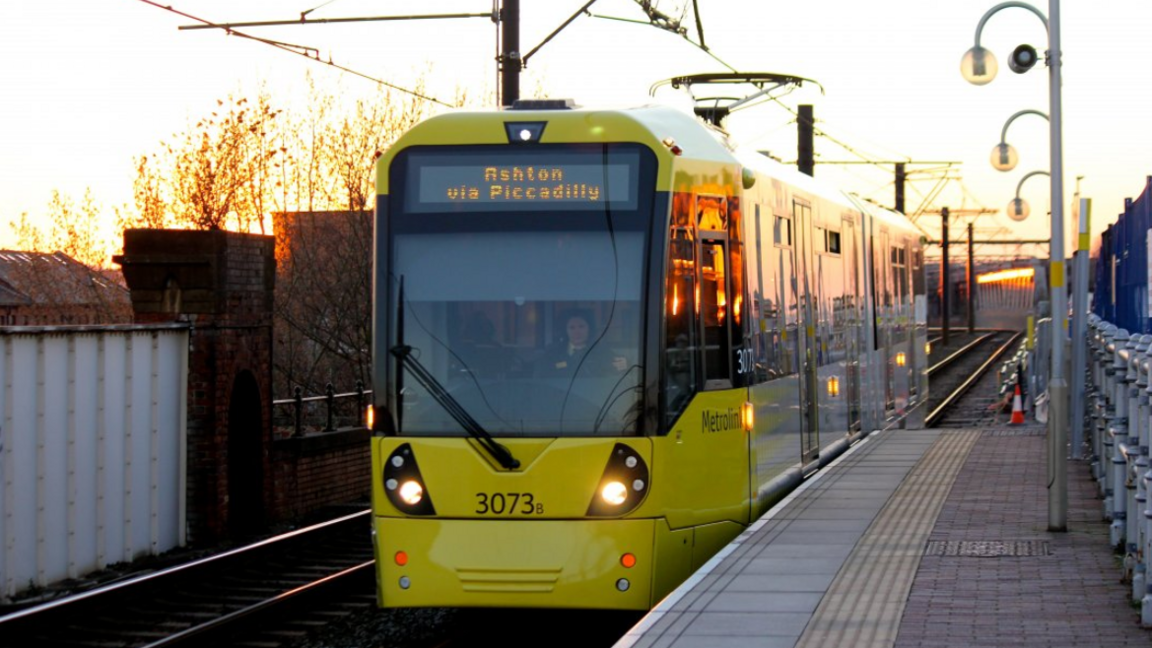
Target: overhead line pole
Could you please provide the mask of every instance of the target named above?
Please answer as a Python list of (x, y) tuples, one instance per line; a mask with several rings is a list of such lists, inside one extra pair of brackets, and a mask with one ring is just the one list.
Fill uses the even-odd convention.
[[(811, 169), (816, 164), (851, 165), (893, 165), (895, 170), (895, 197), (894, 210), (906, 214), (905, 191), (905, 186), (907, 178), (910, 173), (921, 173), (934, 170), (927, 170), (923, 169), (910, 171), (906, 168), (908, 164), (923, 164), (946, 165), (943, 170), (946, 171), (953, 166), (961, 164), (957, 161), (923, 161), (901, 160), (852, 160), (842, 161), (820, 160), (812, 160), (809, 164)], [(798, 116), (798, 121), (801, 139), (805, 134), (805, 129), (802, 120), (804, 106), (800, 106), (801, 112)], [(804, 163), (803, 154), (804, 148), (802, 144), (798, 150), (798, 158), (796, 162), (798, 168), (802, 168)], [(811, 143), (807, 149), (812, 150)]]
[[(578, 17), (586, 12), (598, 0), (590, 0), (527, 54), (520, 55), (520, 0), (503, 0), (497, 12), (404, 15), (307, 19), (305, 11), (297, 20), (250, 21), (226, 23), (213, 23), (205, 20), (203, 24), (177, 26), (179, 30), (220, 29), (243, 36), (233, 28), (370, 22), (470, 18), (489, 18), (500, 22), (500, 52), (498, 59), (501, 105), (510, 106), (520, 97), (519, 76), (528, 59)], [(191, 18), (195, 18), (148, 0), (143, 1)], [(285, 45), (253, 37), (248, 37), (286, 49)], [(352, 71), (340, 66), (334, 66), (346, 71)], [(361, 77), (372, 78), (362, 74), (356, 73)]]
[(519, 75), (522, 68), (522, 62), (519, 50), (519, 26), (520, 4), (519, 0), (503, 0), (500, 12), (501, 28), (501, 50), (499, 65), (501, 82), (500, 105), (505, 106), (512, 106), (520, 97)]

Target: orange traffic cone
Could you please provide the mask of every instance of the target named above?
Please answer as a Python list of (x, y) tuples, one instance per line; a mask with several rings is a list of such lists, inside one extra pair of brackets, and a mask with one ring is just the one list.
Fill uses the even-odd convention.
[(1011, 418), (1009, 422), (1010, 425), (1017, 425), (1025, 423), (1023, 412), (1021, 390), (1019, 385), (1017, 383), (1012, 401), (1012, 409)]

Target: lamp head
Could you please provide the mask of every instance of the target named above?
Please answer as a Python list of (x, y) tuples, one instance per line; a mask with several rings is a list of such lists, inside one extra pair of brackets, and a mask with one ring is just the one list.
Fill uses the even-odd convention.
[(991, 164), (997, 171), (1006, 172), (1015, 168), (1018, 162), (1018, 155), (1015, 148), (1005, 142), (1001, 142), (994, 147), (990, 159)]
[(1032, 46), (1025, 44), (1021, 44), (1014, 49), (1009, 60), (1009, 68), (1014, 72), (1018, 74), (1023, 74), (1032, 68), (1038, 62), (1038, 56), (1036, 50)]
[(961, 72), (965, 80), (975, 85), (984, 85), (990, 82), (995, 77), (998, 70), (998, 65), (994, 56), (989, 50), (979, 46), (975, 46), (967, 51), (962, 60), (961, 67)]
[(1009, 217), (1016, 221), (1023, 221), (1030, 215), (1030, 209), (1028, 203), (1021, 198), (1017, 197), (1008, 203), (1007, 210)]

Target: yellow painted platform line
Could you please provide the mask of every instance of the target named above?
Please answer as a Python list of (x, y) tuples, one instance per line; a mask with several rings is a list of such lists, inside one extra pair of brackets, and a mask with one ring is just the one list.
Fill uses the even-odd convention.
[(816, 648), (830, 646), (852, 646), (856, 648), (888, 648), (894, 644), (909, 593), (929, 536), (953, 484), (971, 449), (981, 434), (982, 430), (958, 430), (943, 433), (916, 465), (892, 496), (857, 544), (826, 593), (797, 644), (797, 648)]

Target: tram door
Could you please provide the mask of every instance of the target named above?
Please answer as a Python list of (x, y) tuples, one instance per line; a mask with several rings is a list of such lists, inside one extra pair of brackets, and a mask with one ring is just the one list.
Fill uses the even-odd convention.
[(697, 223), (700, 241), (700, 306), (701, 328), (703, 332), (705, 390), (726, 389), (733, 387), (731, 368), (732, 343), (731, 334), (731, 296), (727, 229), (729, 216), (725, 199), (718, 196), (699, 195), (697, 199)]
[(811, 206), (804, 202), (793, 200), (793, 219), (796, 229), (796, 270), (798, 305), (801, 325), (798, 337), (800, 355), (800, 408), (802, 420), (801, 433), (801, 462), (807, 464), (816, 460), (819, 453), (819, 432), (817, 367), (815, 329), (815, 317), (810, 273), (812, 269), (812, 225)]
[(846, 304), (844, 311), (849, 319), (846, 336), (846, 371), (848, 406), (848, 428), (852, 433), (862, 430), (862, 415), (860, 365), (860, 352), (862, 347), (863, 325), (861, 318), (862, 305), (859, 300), (858, 295), (862, 294), (859, 285), (859, 272), (858, 243), (856, 235), (856, 225), (852, 220), (846, 219), (842, 221), (843, 254), (845, 274), (845, 287), (844, 296)]

